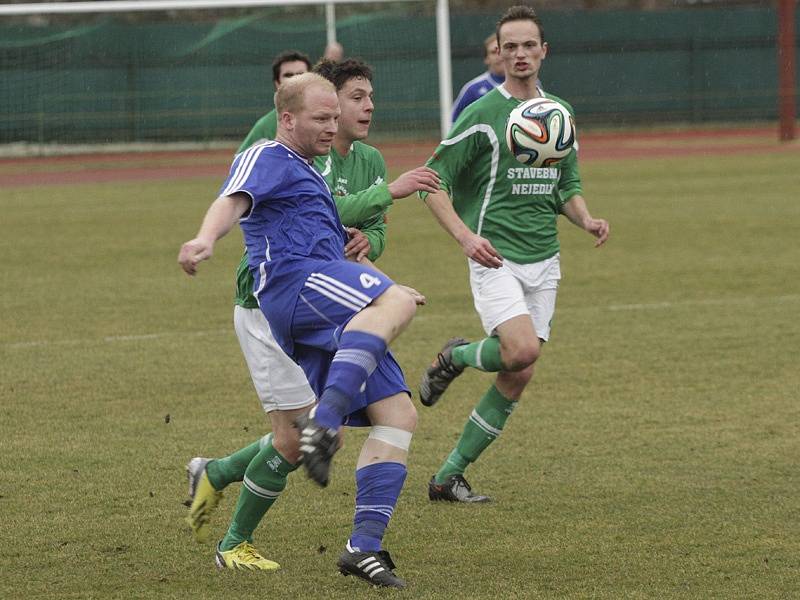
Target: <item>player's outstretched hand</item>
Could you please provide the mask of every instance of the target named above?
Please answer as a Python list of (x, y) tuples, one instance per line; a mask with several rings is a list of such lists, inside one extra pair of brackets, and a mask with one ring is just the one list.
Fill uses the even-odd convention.
[(346, 258), (355, 262), (359, 262), (368, 255), (371, 249), (370, 241), (363, 232), (356, 228), (347, 228), (349, 240), (344, 249)]
[(488, 268), (499, 268), (502, 264), (503, 258), (488, 240), (470, 231), (466, 237), (460, 241), (464, 254), (481, 265)]
[(595, 247), (598, 247), (604, 244), (607, 240), (610, 234), (610, 227), (607, 221), (603, 219), (598, 219), (592, 218), (586, 223), (585, 227), (586, 231), (590, 233), (596, 237)]
[(400, 288), (410, 294), (414, 299), (417, 305), (426, 305), (426, 299), (424, 295), (423, 295), (415, 289), (409, 286), (398, 284)]
[(433, 193), (439, 190), (439, 177), (437, 172), (428, 167), (422, 166), (416, 168), (401, 175), (388, 185), (389, 191), (393, 199), (400, 199), (408, 196), (415, 192), (425, 191), (423, 192)]
[(201, 261), (206, 260), (211, 257), (213, 250), (213, 246), (206, 241), (196, 238), (183, 244), (179, 252), (178, 261), (185, 272), (190, 275), (195, 275), (197, 270), (197, 266)]

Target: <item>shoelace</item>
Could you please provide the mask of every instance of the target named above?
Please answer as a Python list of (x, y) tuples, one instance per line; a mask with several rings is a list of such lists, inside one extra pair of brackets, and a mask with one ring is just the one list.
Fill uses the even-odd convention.
[(387, 550), (380, 550), (378, 553), (379, 562), (386, 568), (388, 568), (388, 570), (393, 572), (396, 567)]
[(261, 558), (258, 554), (254, 546), (250, 545), (251, 544), (247, 544), (242, 548), (242, 553), (246, 559), (252, 560), (253, 562), (257, 562)]
[(440, 369), (449, 375), (456, 376), (460, 374), (461, 370), (454, 366), (451, 360), (445, 358), (445, 356), (441, 353), (437, 353), (437, 361)]
[(471, 494), (471, 487), (462, 476), (457, 476), (453, 478), (456, 482), (458, 487), (461, 487), (465, 489), (468, 495)]

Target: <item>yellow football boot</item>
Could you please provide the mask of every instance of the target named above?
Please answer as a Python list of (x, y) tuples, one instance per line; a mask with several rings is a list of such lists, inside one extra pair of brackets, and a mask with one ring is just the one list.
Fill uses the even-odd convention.
[(279, 564), (263, 557), (253, 545), (249, 542), (245, 541), (228, 551), (223, 551), (217, 546), (215, 561), (217, 567), (221, 569), (228, 568), (228, 569), (252, 571), (275, 571), (281, 568)]
[(207, 540), (209, 534), (207, 525), (211, 514), (218, 504), (223, 494), (212, 486), (206, 473), (206, 466), (211, 459), (195, 457), (186, 465), (186, 469), (189, 483), (189, 495), (192, 501), (188, 515), (185, 520), (190, 527), (197, 542), (203, 542)]

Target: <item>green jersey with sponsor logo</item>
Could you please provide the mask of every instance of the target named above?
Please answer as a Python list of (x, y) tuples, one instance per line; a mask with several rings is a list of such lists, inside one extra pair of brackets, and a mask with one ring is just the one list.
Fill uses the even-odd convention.
[[(551, 167), (533, 168), (518, 162), (508, 149), (505, 140), (505, 128), (509, 113), (523, 101), (512, 97), (502, 85), (467, 107), (456, 122), (445, 140), (441, 142), (427, 164), (440, 174), (442, 188), (450, 194), (456, 213), (472, 231), (488, 239), (501, 255), (517, 263), (527, 264), (547, 259), (559, 251), (556, 220), (565, 202), (582, 191), (575, 149), (563, 160)], [(572, 107), (555, 96), (539, 91), (545, 97), (559, 101), (572, 113)]]
[[(314, 164), (323, 176), (331, 190), (343, 226), (359, 228), (370, 241), (369, 259), (374, 261), (381, 255), (385, 247), (385, 212), (393, 202), (386, 180), (386, 168), (384, 160), (378, 149), (356, 140), (351, 146), (347, 156), (342, 156), (333, 149), (329, 155), (315, 158)], [(257, 308), (258, 304), (253, 294), (253, 278), (248, 268), (247, 256), (245, 252), (236, 273), (237, 285), (235, 303), (246, 308)]]

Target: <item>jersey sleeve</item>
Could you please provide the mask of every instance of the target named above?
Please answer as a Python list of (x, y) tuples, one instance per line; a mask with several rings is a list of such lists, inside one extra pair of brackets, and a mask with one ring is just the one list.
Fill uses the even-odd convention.
[(559, 163), (560, 171), (560, 176), (557, 186), (559, 207), (562, 206), (574, 196), (583, 194), (582, 185), (578, 167), (577, 152), (574, 147), (569, 155)]
[[(481, 143), (485, 137), (482, 133), (482, 127), (487, 129), (488, 125), (481, 125), (475, 115), (475, 111), (469, 110), (463, 113), (453, 126), (446, 139), (442, 141), (425, 164), (438, 173), (440, 178), (440, 188), (451, 194), (456, 177), (482, 152)], [(419, 196), (424, 200), (427, 196), (427, 192), (420, 192)]]
[(394, 202), (388, 189), (388, 184), (384, 181), (377, 182), (365, 190), (343, 196), (333, 196), (341, 221), (345, 226), (354, 227), (383, 213)]
[(273, 146), (275, 142), (256, 145), (237, 155), (232, 163), (230, 172), (220, 191), (219, 196), (228, 196), (241, 192), (246, 193), (252, 200), (254, 205), (271, 196), (280, 187), (287, 170), (278, 156), (264, 151)]
[[(561, 207), (574, 196), (583, 194), (582, 186), (578, 164), (578, 144), (577, 137), (574, 146), (570, 153), (560, 164), (560, 176), (557, 188), (558, 194), (559, 207)], [(574, 119), (575, 115), (574, 109), (570, 104), (559, 98), (555, 98), (565, 106)]]
[[(384, 251), (386, 244), (386, 224), (385, 211), (393, 201), (386, 182), (387, 174), (385, 162), (382, 156), (377, 150), (370, 155), (369, 163), (370, 167), (370, 179), (374, 179), (374, 183), (367, 189), (357, 193), (339, 197), (336, 201), (340, 216), (345, 224), (345, 215), (352, 219), (352, 226), (359, 228), (370, 241), (370, 251), (367, 256), (371, 261), (377, 260)], [(361, 212), (363, 216), (358, 219), (354, 219), (356, 212)]]
[(386, 243), (386, 228), (387, 230), (385, 215), (380, 215), (369, 223), (363, 226), (362, 232), (368, 239), (370, 243), (370, 250), (367, 256), (371, 262), (377, 260), (382, 254), (385, 249)]
[[(344, 226), (362, 228), (363, 224), (383, 214), (393, 202), (386, 180), (387, 176), (385, 161), (380, 153), (376, 151), (370, 155), (369, 166), (369, 178), (373, 183), (366, 189), (342, 196), (333, 195), (340, 219)], [(330, 166), (330, 156), (315, 158), (315, 165), (322, 174), (331, 190), (335, 189), (335, 183), (332, 179), (333, 175)]]

